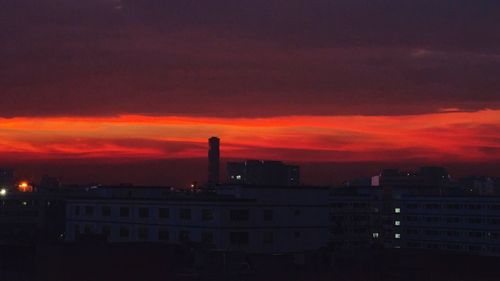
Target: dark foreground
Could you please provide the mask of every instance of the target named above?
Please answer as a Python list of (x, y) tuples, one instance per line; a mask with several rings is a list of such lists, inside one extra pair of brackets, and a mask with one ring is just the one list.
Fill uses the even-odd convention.
[(0, 281), (31, 280), (45, 280), (49, 281), (70, 280), (74, 281), (101, 280), (233, 280), (288, 280), (307, 281), (312, 280), (347, 281), (378, 280), (382, 281), (403, 280), (408, 281), (419, 280), (430, 281), (435, 280), (444, 281), (448, 280), (459, 281), (499, 281), (500, 271), (500, 259), (493, 257), (480, 257), (454, 253), (419, 251), (408, 251), (399, 249), (389, 250), (373, 250), (361, 252), (312, 254), (301, 260), (301, 265), (297, 265), (297, 258), (285, 255), (263, 256), (245, 256), (241, 254), (232, 254), (214, 253), (198, 255), (182, 247), (148, 244), (119, 245), (95, 244), (24, 246), (0, 246)]

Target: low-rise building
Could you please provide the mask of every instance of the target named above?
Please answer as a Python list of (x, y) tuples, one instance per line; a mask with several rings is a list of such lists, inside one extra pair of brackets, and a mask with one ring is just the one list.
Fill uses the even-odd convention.
[(66, 241), (74, 241), (89, 235), (99, 236), (111, 243), (144, 242), (171, 243), (187, 243), (220, 250), (233, 251), (243, 251), (251, 253), (289, 253), (311, 251), (326, 247), (329, 239), (328, 230), (328, 190), (321, 188), (301, 188), (246, 186), (219, 186), (214, 192), (183, 192), (162, 188), (147, 188), (99, 187), (90, 191), (84, 196), (67, 200), (67, 218)]

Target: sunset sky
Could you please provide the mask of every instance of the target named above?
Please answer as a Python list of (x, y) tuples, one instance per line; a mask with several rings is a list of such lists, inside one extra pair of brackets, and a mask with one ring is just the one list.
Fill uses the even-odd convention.
[(0, 3), (1, 28), (0, 33), (0, 155), (5, 163), (52, 161), (88, 161), (109, 162), (199, 158), (206, 156), (207, 138), (214, 135), (222, 138), (222, 157), (234, 159), (256, 158), (285, 160), (296, 163), (315, 162), (463, 163), (500, 165), (500, 1), (322, 0), (312, 1), (252, 0), (171, 1), (159, 0), (5, 0)]

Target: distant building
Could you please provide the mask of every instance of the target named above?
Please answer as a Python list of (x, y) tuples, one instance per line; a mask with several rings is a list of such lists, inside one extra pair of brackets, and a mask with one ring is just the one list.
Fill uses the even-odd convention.
[(14, 173), (13, 169), (7, 168), (0, 168), (0, 188), (10, 188), (14, 186)]
[(99, 187), (89, 191), (85, 197), (68, 199), (66, 241), (76, 241), (88, 235), (100, 235), (110, 243), (148, 242), (198, 245), (203, 248), (227, 251), (241, 251), (249, 253), (300, 253), (320, 249), (327, 246), (328, 238), (328, 190), (319, 188), (268, 187), (230, 185), (218, 187), (215, 192), (175, 192), (168, 189), (134, 188), (140, 193), (135, 193), (133, 188), (111, 187)]
[(244, 162), (229, 162), (227, 165), (228, 179), (229, 183), (236, 184), (243, 184), (263, 186), (267, 185), (272, 186), (298, 186), (300, 183), (300, 167), (293, 165), (287, 165), (280, 161), (247, 160)]
[(378, 175), (371, 178), (371, 186), (377, 187), (394, 188), (411, 188), (409, 189), (417, 188), (421, 190), (426, 190), (433, 189), (437, 191), (441, 188), (447, 186), (450, 182), (450, 176), (445, 168), (439, 167), (422, 167), (417, 171), (402, 171), (395, 169), (385, 169)]
[(422, 249), (461, 252), (476, 255), (487, 255), (500, 256), (500, 197), (486, 196), (448, 195), (416, 195), (409, 192), (392, 190), (388, 192), (382, 188), (375, 188), (346, 188), (334, 190), (330, 196), (331, 236), (331, 244), (335, 249), (344, 250), (351, 250), (357, 248), (371, 248), (376, 247), (410, 249)]
[(209, 138), (208, 162), (208, 185), (210, 186), (214, 186), (218, 184), (220, 179), (220, 139), (216, 137)]
[(493, 178), (480, 176), (472, 176), (460, 179), (460, 186), (463, 192), (467, 194), (474, 195), (489, 195), (498, 194), (495, 184), (495, 180)]
[(37, 192), (28, 192), (24, 193), (18, 192), (11, 192), (10, 190), (6, 192), (0, 192), (0, 243), (3, 245), (30, 245), (34, 244), (38, 241), (49, 240), (58, 240), (63, 238), (65, 227), (65, 195), (61, 193)]

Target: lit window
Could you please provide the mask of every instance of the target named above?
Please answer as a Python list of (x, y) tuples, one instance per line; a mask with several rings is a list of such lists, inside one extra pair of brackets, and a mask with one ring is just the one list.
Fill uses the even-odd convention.
[(395, 208), (394, 211), (396, 213), (400, 213), (401, 212), (400, 208)]
[(395, 233), (395, 239), (400, 239), (401, 235), (399, 233)]
[(395, 226), (400, 226), (401, 222), (398, 220), (397, 219), (394, 223)]
[(372, 233), (372, 237), (375, 238), (379, 238), (379, 233), (375, 232), (377, 233)]
[(237, 175), (236, 178), (237, 180), (241, 180), (242, 176), (241, 178), (241, 175)]

